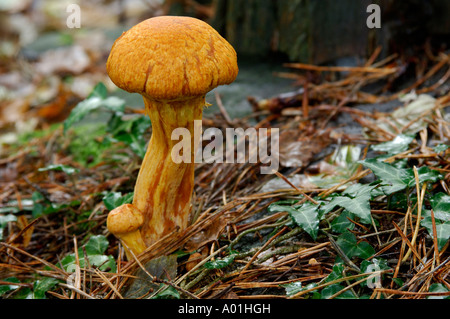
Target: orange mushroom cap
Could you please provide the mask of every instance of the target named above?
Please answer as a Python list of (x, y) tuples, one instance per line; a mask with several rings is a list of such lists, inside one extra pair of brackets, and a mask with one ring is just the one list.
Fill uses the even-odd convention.
[(153, 100), (182, 100), (197, 96), (201, 96), (220, 85), (229, 84), (234, 81), (238, 73), (237, 58), (235, 50), (218, 32), (205, 22), (191, 17), (167, 16), (161, 16), (148, 19), (136, 25), (124, 33), (115, 41), (107, 62), (107, 72), (112, 81), (119, 87), (131, 93), (139, 93)]
[(119, 236), (133, 232), (140, 228), (144, 222), (143, 214), (132, 205), (130, 204), (125, 204), (116, 208), (109, 213), (107, 219), (107, 226), (111, 233)]
[(139, 230), (144, 222), (144, 217), (142, 213), (131, 204), (125, 204), (116, 208), (109, 213), (107, 219), (107, 227), (109, 231), (122, 241), (125, 246), (125, 251), (129, 260), (131, 260), (132, 256), (129, 250), (130, 250), (136, 255), (140, 254), (141, 252), (145, 250), (146, 246), (142, 238)]

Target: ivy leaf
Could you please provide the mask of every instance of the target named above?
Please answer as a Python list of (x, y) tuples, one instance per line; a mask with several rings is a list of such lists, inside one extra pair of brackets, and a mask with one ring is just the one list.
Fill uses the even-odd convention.
[(90, 255), (99, 254), (103, 254), (106, 250), (108, 248), (109, 244), (108, 240), (103, 236), (101, 235), (94, 235), (96, 236), (91, 236), (89, 240), (84, 247), (87, 254)]
[[(170, 286), (168, 287), (153, 297), (151, 298), (154, 299), (180, 299), (180, 294), (174, 287)], [(166, 286), (168, 285), (161, 284), (159, 288), (163, 288), (161, 287)]]
[[(438, 246), (439, 249), (442, 249), (450, 238), (450, 196), (444, 193), (440, 192), (430, 198), (431, 207), (434, 213), (436, 228), (436, 234)], [(421, 225), (425, 227), (430, 235), (434, 238), (433, 225), (431, 214), (431, 210), (423, 210), (423, 218), (421, 221)]]
[(342, 233), (350, 229), (350, 230), (354, 229), (355, 225), (355, 224), (351, 222), (348, 218), (353, 219), (354, 215), (350, 212), (348, 210), (344, 210), (340, 215), (333, 219), (331, 223), (331, 228), (333, 232), (338, 233)]
[[(331, 297), (331, 296), (345, 288), (345, 287), (339, 284), (332, 284), (322, 289), (321, 293), (322, 299), (327, 299)], [(335, 299), (353, 299), (358, 298), (349, 290), (347, 290), (335, 297)]]
[(135, 116), (130, 119), (124, 120), (120, 113), (115, 113), (112, 117), (108, 123), (107, 130), (115, 140), (120, 141), (131, 147), (132, 151), (142, 158), (144, 157), (146, 151), (146, 147), (148, 140), (143, 138), (143, 136), (148, 130), (151, 126), (151, 122), (148, 116)]
[(434, 212), (435, 218), (444, 221), (450, 221), (450, 195), (440, 192), (435, 195), (431, 198), (430, 199), (431, 206)]
[[(373, 258), (373, 259), (369, 261), (364, 259), (361, 263), (360, 270), (361, 268), (361, 273), (370, 273), (376, 271), (386, 270), (391, 268), (388, 265), (386, 260), (381, 258)], [(371, 278), (368, 277), (368, 281), (362, 281), (360, 285), (364, 287), (365, 285), (366, 287), (369, 282), (375, 283), (377, 280), (381, 280), (382, 275), (376, 275), (375, 277)]]
[(58, 280), (54, 278), (47, 277), (43, 279), (35, 281), (33, 285), (33, 292), (31, 298), (34, 299), (46, 299), (46, 297), (45, 293), (53, 288), (58, 282)]
[[(419, 181), (419, 185), (425, 182), (429, 182), (434, 183), (441, 179), (445, 178), (444, 177), (443, 175), (439, 173), (439, 171), (428, 168), (430, 167), (423, 166), (419, 168), (418, 167), (417, 172)], [(416, 183), (415, 177), (414, 174), (413, 169), (408, 169), (408, 173), (410, 176), (410, 181), (409, 179), (408, 187), (414, 187)]]
[(11, 284), (12, 285), (8, 285), (4, 284), (0, 285), (0, 297), (4, 294), (11, 290), (14, 290), (20, 287), (19, 285), (14, 285), (14, 283), (20, 283), (20, 279), (19, 281), (16, 277), (10, 277), (2, 280), (5, 282), (10, 282)]
[[(433, 283), (435, 284), (431, 284), (429, 288), (429, 292), (448, 292), (449, 290), (447, 287), (440, 283)], [(427, 299), (450, 299), (450, 296), (428, 296)]]
[[(382, 181), (382, 189), (385, 194), (389, 195), (407, 188), (415, 187), (416, 182), (413, 169), (398, 168), (391, 164), (380, 161), (377, 159), (366, 159), (359, 162), (373, 171), (373, 173)], [(430, 169), (429, 167), (423, 166), (417, 169), (419, 183), (430, 182), (434, 182), (444, 178), (438, 171)]]
[[(440, 251), (445, 245), (450, 238), (450, 221), (444, 221), (435, 217), (436, 230), (437, 244)], [(421, 225), (426, 228), (429, 234), (434, 238), (433, 225), (431, 215), (431, 211), (429, 210), (422, 211), (423, 218), (421, 221)]]
[(397, 192), (399, 193), (395, 193), (388, 197), (388, 208), (393, 210), (398, 209), (402, 209), (406, 210), (408, 207), (408, 197), (406, 193), (404, 192)]
[(96, 97), (103, 99), (105, 99), (107, 96), (108, 92), (106, 87), (103, 82), (99, 82), (92, 90), (90, 94), (89, 94), (87, 98)]
[(342, 278), (344, 274), (344, 271), (345, 267), (343, 263), (339, 262), (338, 262), (334, 264), (331, 273), (323, 280), (323, 284), (324, 283), (336, 280)]
[(382, 182), (386, 186), (382, 186), (383, 191), (387, 195), (400, 191), (404, 189), (409, 185), (411, 178), (406, 169), (397, 168), (387, 163), (380, 161), (376, 159), (368, 159), (359, 161), (359, 163), (372, 170), (372, 171)]
[(123, 113), (125, 108), (125, 101), (117, 97), (112, 96), (107, 98), (107, 91), (105, 85), (99, 82), (87, 98), (76, 105), (72, 110), (68, 118), (64, 122), (64, 133), (74, 124), (82, 120), (86, 115), (99, 109), (108, 110), (114, 112), (118, 112)]
[(269, 212), (288, 212), (293, 221), (312, 237), (315, 240), (317, 237), (319, 227), (319, 223), (318, 210), (319, 206), (314, 204), (310, 202), (306, 202), (298, 207), (287, 206), (281, 205), (273, 204), (269, 206)]
[(437, 145), (433, 148), (434, 153), (435, 152), (438, 153), (438, 154), (447, 150), (450, 146), (445, 144), (439, 144)]
[(371, 148), (376, 151), (385, 152), (389, 154), (397, 154), (406, 151), (408, 148), (410, 143), (414, 140), (414, 136), (401, 134), (396, 136), (393, 140), (382, 143), (376, 145), (372, 145)]
[(208, 269), (220, 269), (225, 267), (229, 265), (233, 262), (236, 255), (237, 254), (232, 254), (223, 258), (219, 258), (213, 261), (209, 261), (204, 264), (204, 267)]
[(372, 256), (375, 252), (374, 248), (367, 242), (363, 241), (358, 244), (355, 235), (349, 232), (346, 232), (338, 237), (336, 241), (337, 244), (342, 250), (349, 258), (355, 257), (359, 257), (363, 259), (366, 259)]
[(105, 205), (106, 208), (110, 211), (124, 204), (127, 204), (132, 202), (134, 193), (132, 192), (125, 195), (124, 194), (123, 196), (121, 192), (111, 192), (109, 193), (103, 197), (103, 201)]
[(342, 207), (351, 213), (359, 217), (363, 223), (370, 224), (371, 222), (371, 213), (370, 206), (371, 192), (376, 186), (363, 185), (358, 183), (351, 186), (346, 189), (342, 194), (344, 196), (337, 196), (333, 197), (331, 201), (324, 206), (325, 209), (333, 208), (336, 206)]
[(350, 212), (354, 214), (360, 218), (362, 222), (367, 224), (371, 223), (370, 212), (370, 207), (369, 198), (364, 198), (364, 197), (352, 199), (352, 198), (344, 196), (340, 196), (333, 198), (329, 205), (334, 206), (339, 206), (344, 208)]
[[(95, 236), (91, 236), (88, 242), (84, 246), (84, 250), (81, 246), (78, 250), (79, 263), (80, 267), (87, 267), (87, 260), (85, 260), (85, 251), (90, 265), (97, 266), (100, 270), (105, 271), (109, 269), (111, 272), (115, 272), (117, 268), (115, 261), (113, 257), (109, 255), (103, 255), (109, 244), (106, 238), (102, 235)], [(61, 262), (63, 268), (68, 272), (73, 272), (76, 268), (76, 258), (75, 253), (72, 253), (63, 258)]]
[(284, 288), (287, 296), (292, 296), (303, 290), (302, 283), (301, 281), (297, 281), (286, 284), (279, 285)]

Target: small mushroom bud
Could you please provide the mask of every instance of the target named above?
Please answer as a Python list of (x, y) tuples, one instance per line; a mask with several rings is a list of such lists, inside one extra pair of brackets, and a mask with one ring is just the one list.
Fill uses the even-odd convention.
[(120, 239), (125, 249), (128, 261), (133, 259), (130, 249), (134, 255), (137, 255), (144, 251), (146, 247), (142, 238), (140, 231), (140, 229), (144, 222), (144, 217), (142, 213), (131, 204), (125, 204), (116, 208), (109, 213), (107, 219), (107, 227), (110, 232), (118, 238)]

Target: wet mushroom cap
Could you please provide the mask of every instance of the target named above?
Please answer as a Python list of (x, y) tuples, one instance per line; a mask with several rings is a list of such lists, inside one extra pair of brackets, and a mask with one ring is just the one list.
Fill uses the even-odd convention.
[(139, 93), (153, 100), (182, 100), (203, 95), (220, 85), (228, 84), (234, 81), (238, 73), (237, 58), (235, 50), (221, 35), (205, 22), (194, 18), (173, 16), (161, 16), (148, 19), (136, 25), (124, 33), (115, 41), (107, 62), (107, 72), (112, 81), (119, 87), (131, 93)]

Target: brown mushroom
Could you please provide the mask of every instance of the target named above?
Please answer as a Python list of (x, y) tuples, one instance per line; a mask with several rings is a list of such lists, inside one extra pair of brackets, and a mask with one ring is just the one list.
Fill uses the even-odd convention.
[[(187, 228), (190, 216), (191, 200), (194, 183), (194, 156), (197, 147), (194, 142), (194, 120), (201, 120), (206, 93), (220, 85), (228, 84), (234, 81), (238, 72), (236, 53), (231, 45), (208, 24), (195, 18), (171, 16), (160, 16), (143, 21), (122, 34), (114, 43), (107, 62), (107, 72), (112, 81), (119, 87), (131, 93), (140, 93), (143, 97), (146, 111), (152, 121), (152, 136), (137, 178), (132, 205), (144, 215), (144, 222), (140, 230), (144, 242), (147, 247), (162, 237), (175, 230)], [(190, 161), (174, 162), (171, 156), (172, 147), (179, 142), (171, 139), (172, 131), (177, 128), (187, 128), (191, 134), (191, 148)]]

